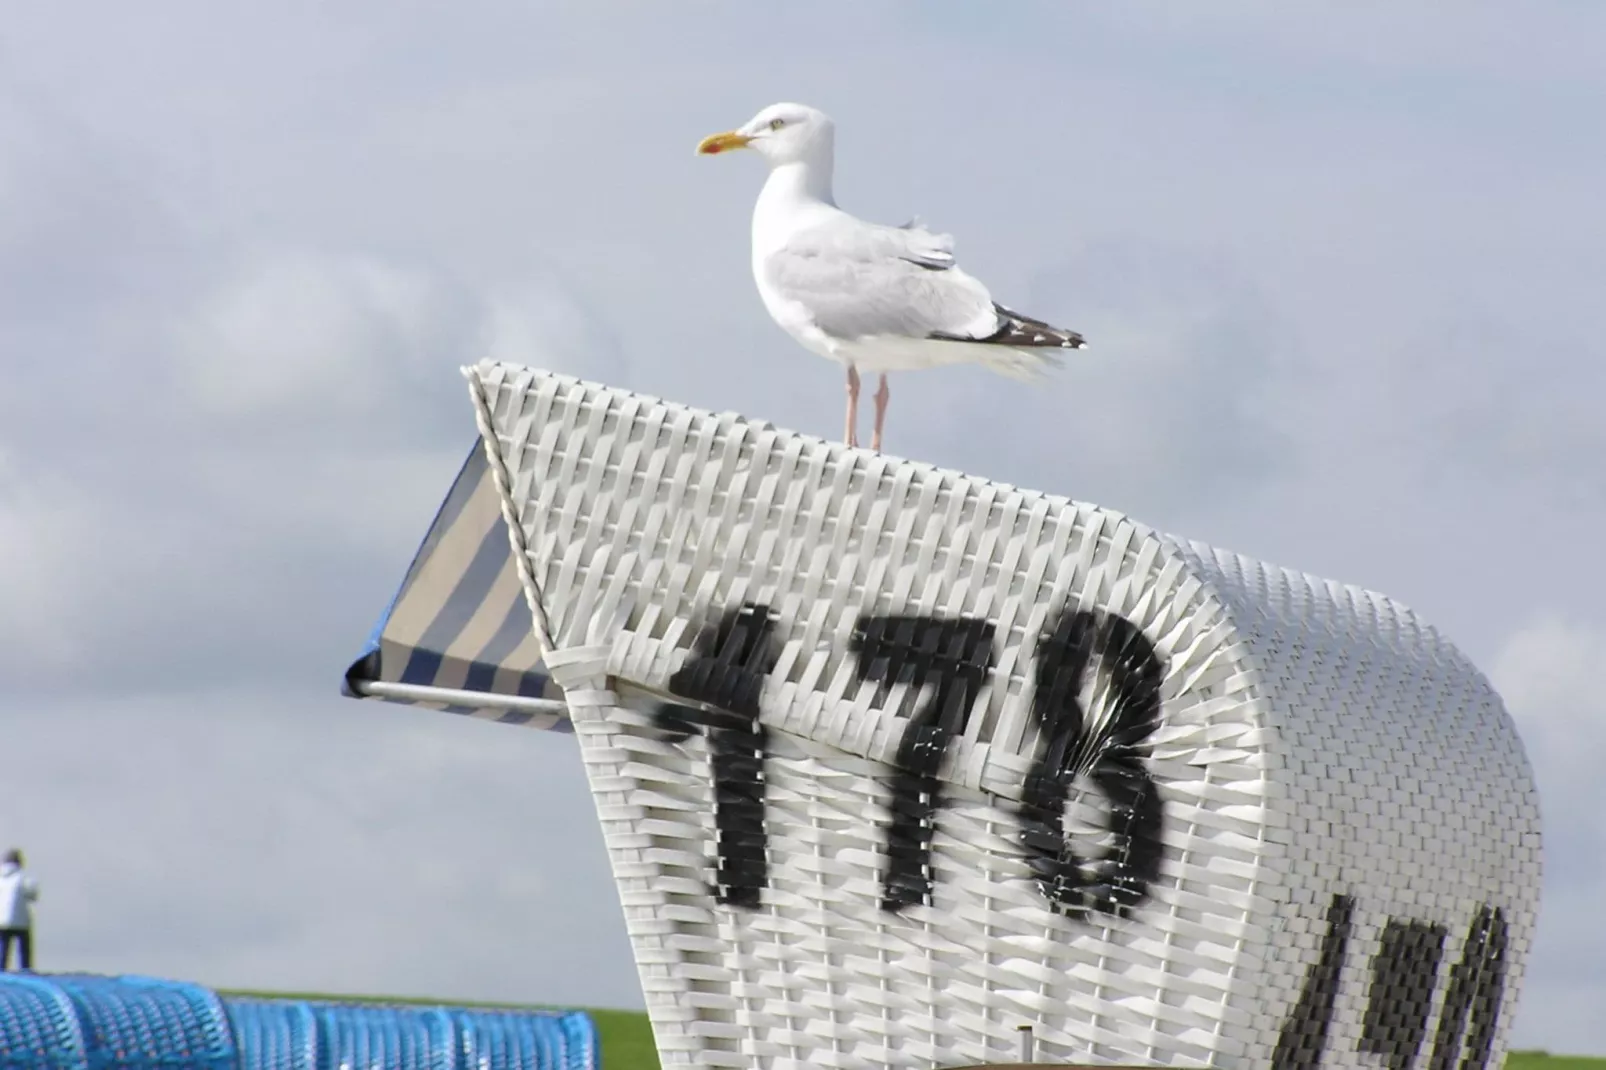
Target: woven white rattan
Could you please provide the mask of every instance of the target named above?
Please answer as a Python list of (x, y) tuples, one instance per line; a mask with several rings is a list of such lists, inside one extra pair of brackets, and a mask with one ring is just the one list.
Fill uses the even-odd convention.
[[(663, 1062), (671, 1067), (924, 1067), (1012, 1060), (1019, 1026), (1032, 1026), (1039, 1061), (1281, 1068), (1455, 1066), (1489, 1028), (1482, 1065), (1499, 1067), (1537, 912), (1540, 849), (1537, 802), (1529, 767), (1509, 717), (1483, 677), (1436, 631), (1391, 599), (1181, 541), (1106, 510), (530, 369), (488, 363), (466, 370), (537, 629), (575, 724)], [(1125, 617), (1151, 642), (1164, 667), (1160, 718), (1147, 763), (1165, 805), (1161, 873), (1130, 917), (1056, 913), (1038, 887), (1020, 841), (1022, 786), (1045, 742), (1030, 715), (1035, 640), (1065, 606)], [(881, 698), (854, 673), (849, 637), (867, 612), (973, 617), (993, 623), (996, 660), (967, 726), (947, 750), (931, 845), (932, 898), (893, 914), (880, 908), (891, 763), (907, 721), (904, 686)], [(767, 878), (757, 908), (721, 905), (710, 892), (716, 833), (707, 741), (667, 739), (634, 689), (663, 693), (707, 621), (746, 602), (774, 610), (780, 654), (761, 691)], [(1066, 822), (1084, 855), (1109, 842), (1101, 793), (1073, 791)], [(1475, 964), (1488, 961), (1489, 910), (1498, 911), (1501, 981), (1490, 988)], [(1084, 698), (1092, 722), (1108, 715), (1109, 673), (1094, 673)], [(1426, 975), (1420, 946), (1441, 941)]]

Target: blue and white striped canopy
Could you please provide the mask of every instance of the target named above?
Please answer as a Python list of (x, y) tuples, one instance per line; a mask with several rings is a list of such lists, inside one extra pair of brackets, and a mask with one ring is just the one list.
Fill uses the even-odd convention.
[(558, 689), (540, 670), (541, 652), (515, 568), (508, 535), (482, 446), (476, 442), (411, 564), (396, 596), (382, 615), (362, 653), (346, 672), (344, 694), (406, 703), (504, 722), (560, 731), (573, 731)]

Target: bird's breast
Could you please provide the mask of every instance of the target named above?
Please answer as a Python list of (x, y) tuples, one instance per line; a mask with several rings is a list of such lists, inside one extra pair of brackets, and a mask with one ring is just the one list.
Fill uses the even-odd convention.
[(830, 337), (818, 327), (812, 315), (802, 303), (781, 294), (766, 281), (761, 262), (755, 259), (755, 279), (762, 302), (773, 320), (807, 350), (831, 359), (841, 359), (838, 341)]

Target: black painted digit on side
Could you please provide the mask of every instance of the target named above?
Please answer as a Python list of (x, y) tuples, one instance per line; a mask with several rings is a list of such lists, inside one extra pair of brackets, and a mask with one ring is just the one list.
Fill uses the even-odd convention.
[[(1147, 766), (1148, 740), (1160, 721), (1163, 667), (1153, 645), (1136, 625), (1116, 615), (1066, 610), (1056, 616), (1037, 644), (1032, 713), (1046, 741), (1025, 782), (1021, 812), (1023, 841), (1040, 888), (1056, 910), (1073, 913), (1089, 909), (1121, 917), (1146, 898), (1162, 862), (1163, 805)], [(1112, 805), (1111, 827), (1118, 844), (1108, 855), (1084, 865), (1069, 842), (1064, 826), (1064, 807), (1075, 779), (1086, 774)], [(1109, 719), (1096, 733), (1089, 730), (1079, 696), (1089, 666), (1098, 657), (1109, 672), (1112, 710)]]
[(1462, 1070), (1485, 1070), (1492, 1053), (1501, 1000), (1503, 995), (1506, 966), (1505, 956), (1508, 942), (1508, 929), (1502, 910), (1485, 906), (1481, 914), (1484, 919), (1483, 964), (1475, 989), (1471, 1008), (1466, 1053), (1461, 1064)]
[(935, 812), (941, 799), (937, 774), (951, 738), (964, 732), (971, 711), (994, 664), (994, 624), (977, 619), (906, 616), (869, 616), (861, 618), (851, 641), (859, 680), (877, 680), (883, 699), (892, 685), (902, 683), (924, 692), (898, 745), (887, 840), (888, 865), (883, 877), (882, 909), (895, 912), (913, 903), (929, 903), (931, 889), (930, 854)]
[(1458, 963), (1452, 967), (1428, 1070), (1449, 1070), (1465, 1046), (1459, 1070), (1485, 1070), (1491, 1053), (1505, 977), (1505, 955), (1508, 937), (1507, 924), (1501, 909), (1482, 906), (1473, 919)]
[(717, 861), (716, 896), (722, 904), (756, 908), (767, 879), (767, 833), (765, 828), (763, 767), (768, 733), (759, 720), (759, 699), (765, 677), (773, 670), (779, 655), (774, 616), (767, 606), (749, 604), (725, 613), (716, 626), (697, 638), (691, 658), (669, 680), (669, 691), (682, 698), (718, 707), (717, 712), (668, 702), (659, 706), (654, 715), (655, 726), (673, 738), (684, 739), (699, 727), (708, 731), (714, 792)]
[(1327, 913), (1327, 927), (1318, 961), (1307, 971), (1298, 1002), (1282, 1026), (1272, 1060), (1272, 1070), (1314, 1070), (1319, 1064), (1335, 1011), (1338, 986), (1353, 922), (1354, 898), (1335, 893)]
[(1425, 1037), (1447, 932), (1443, 926), (1413, 920), (1390, 917), (1384, 926), (1378, 950), (1371, 960), (1371, 975), (1358, 1050), (1384, 1057), (1391, 1070), (1408, 1070), (1415, 1062)]

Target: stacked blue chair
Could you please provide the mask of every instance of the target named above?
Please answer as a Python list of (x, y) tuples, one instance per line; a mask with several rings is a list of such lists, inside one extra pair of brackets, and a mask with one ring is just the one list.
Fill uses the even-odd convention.
[(226, 998), (225, 1003), (238, 1049), (240, 1070), (320, 1070), (318, 1021), (309, 1004), (300, 1001), (236, 998)]
[(0, 971), (0, 1070), (80, 1070), (87, 1066), (84, 1039), (77, 1012), (71, 1000), (56, 985), (35, 976)]
[(229, 998), (226, 1003), (239, 1049), (241, 1070), (598, 1070), (600, 1049), (594, 1022), (584, 1012), (539, 1013), (431, 1007)]
[(312, 1009), (319, 1022), (320, 1062), (317, 1070), (457, 1070), (457, 1040), (449, 1014), (437, 1009), (335, 1004), (314, 1005)]
[(600, 1064), (600, 1048), (595, 1024), (588, 1014), (577, 1012), (547, 1015), (475, 1010), (452, 1011), (457, 1026), (464, 1070), (495, 1067), (499, 1070), (597, 1070)]
[(238, 1070), (236, 1049), (221, 1000), (212, 992), (194, 984), (143, 977), (112, 978), (88, 975), (31, 976), (41, 993), (46, 986), (55, 991), (57, 1008), (71, 1007), (77, 1035), (38, 1062), (17, 1064), (91, 1070)]
[(223, 998), (197, 985), (148, 978), (0, 974), (0, 1070), (570, 1070), (600, 1070), (600, 1049), (594, 1021), (584, 1012), (542, 1013), (232, 997)]

